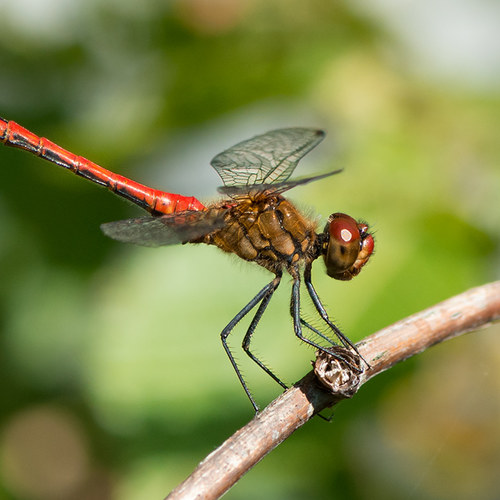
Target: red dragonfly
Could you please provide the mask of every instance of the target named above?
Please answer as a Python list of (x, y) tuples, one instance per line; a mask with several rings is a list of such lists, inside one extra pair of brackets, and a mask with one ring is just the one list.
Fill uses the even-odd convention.
[[(340, 170), (301, 179), (289, 180), (300, 159), (318, 144), (324, 137), (324, 131), (307, 128), (290, 128), (274, 130), (239, 143), (216, 156), (210, 163), (220, 176), (224, 185), (218, 190), (227, 198), (205, 206), (197, 199), (153, 189), (111, 172), (84, 158), (73, 154), (46, 139), (41, 138), (17, 124), (0, 118), (0, 140), (7, 145), (26, 150), (98, 184), (133, 202), (149, 212), (150, 216), (101, 224), (104, 234), (116, 240), (146, 246), (158, 246), (179, 243), (203, 243), (216, 246), (226, 252), (235, 254), (247, 261), (254, 262), (272, 272), (275, 276), (230, 322), (221, 333), (222, 343), (241, 384), (257, 413), (259, 409), (248, 387), (227, 344), (227, 338), (234, 328), (253, 308), (258, 307), (243, 340), (242, 347), (248, 356), (286, 390), (287, 386), (250, 350), (251, 338), (274, 293), (279, 285), (284, 271), (288, 272), (293, 280), (290, 309), (296, 337), (319, 350), (333, 353), (302, 333), (304, 328), (332, 346), (336, 345), (332, 338), (310, 324), (301, 316), (299, 291), (302, 275), (308, 293), (322, 321), (343, 346), (359, 354), (355, 346), (330, 319), (311, 281), (311, 268), (314, 260), (323, 256), (328, 276), (341, 280), (349, 280), (356, 276), (369, 259), (374, 249), (374, 240), (366, 223), (357, 221), (348, 215), (341, 213), (331, 214), (322, 233), (316, 233), (317, 224), (300, 213), (294, 205), (283, 196), (284, 192), (294, 187), (338, 173)], [(332, 354), (345, 361), (341, 354)]]

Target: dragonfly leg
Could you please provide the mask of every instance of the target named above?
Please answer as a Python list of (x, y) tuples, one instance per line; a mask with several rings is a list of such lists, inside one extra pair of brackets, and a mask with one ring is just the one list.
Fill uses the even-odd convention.
[(343, 345), (344, 347), (353, 349), (369, 368), (370, 366), (360, 354), (357, 348), (351, 340), (345, 335), (341, 331), (330, 319), (311, 281), (311, 267), (309, 264), (304, 271), (304, 281), (309, 294), (313, 303), (321, 318), (335, 334)]
[(301, 324), (305, 327), (310, 330), (317, 335), (328, 342), (329, 344), (333, 345), (337, 345), (334, 340), (329, 337), (322, 332), (317, 328), (313, 326), (301, 317), (300, 320)]
[(292, 274), (294, 281), (293, 280), (292, 290), (290, 308), (290, 312), (293, 320), (294, 328), (295, 335), (302, 341), (310, 345), (315, 348), (320, 350), (325, 351), (325, 348), (324, 348), (312, 340), (304, 336), (302, 332), (302, 326), (300, 326), (306, 322), (300, 317), (300, 276), (298, 271)]
[(271, 282), (272, 285), (267, 292), (262, 301), (251, 323), (243, 340), (242, 347), (246, 354), (283, 388), (288, 389), (287, 385), (282, 382), (265, 364), (250, 351), (250, 345), (251, 339), (256, 327), (267, 307), (273, 294), (279, 285), (281, 278), (281, 273)]
[[(292, 286), (291, 305), (290, 309), (293, 321), (295, 334), (300, 340), (310, 345), (316, 349), (324, 352), (342, 361), (350, 366), (355, 371), (359, 372), (362, 371), (351, 363), (340, 354), (332, 352), (326, 348), (320, 345), (303, 335), (302, 328), (303, 321), (300, 316), (300, 276), (297, 270), (297, 272), (293, 274), (294, 281)], [(355, 346), (354, 348), (355, 352), (357, 353)]]
[[(278, 286), (281, 279), (281, 273), (274, 279), (258, 292), (258, 294), (238, 313), (224, 329), (221, 333), (221, 340), (225, 351), (242, 386), (256, 413), (260, 410), (252, 395), (245, 381), (230, 349), (227, 343), (227, 338), (239, 321), (251, 311), (259, 302), (264, 301), (266, 305), (260, 306), (249, 328), (245, 337), (244, 344), (248, 336), (248, 345), (251, 336), (272, 295)], [(263, 366), (262, 362), (256, 361), (261, 366)], [(266, 366), (265, 371), (270, 373)], [(251, 355), (253, 360), (257, 359)], [(272, 377), (276, 380), (275, 376)]]

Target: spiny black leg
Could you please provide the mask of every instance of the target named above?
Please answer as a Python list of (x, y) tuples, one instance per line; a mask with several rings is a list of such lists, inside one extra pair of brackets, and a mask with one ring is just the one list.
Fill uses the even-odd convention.
[(304, 271), (304, 280), (307, 289), (312, 301), (316, 308), (320, 316), (339, 339), (345, 348), (352, 348), (369, 368), (370, 366), (363, 357), (362, 357), (357, 348), (348, 337), (343, 334), (337, 326), (332, 323), (312, 283), (311, 278), (311, 265), (307, 265)]
[(273, 286), (268, 291), (261, 303), (251, 323), (243, 340), (242, 347), (248, 356), (257, 364), (284, 389), (288, 388), (267, 366), (250, 351), (250, 345), (251, 339), (256, 327), (267, 307), (273, 294), (279, 285), (282, 276), (280, 272), (273, 281)]
[(293, 280), (290, 308), (290, 312), (293, 320), (294, 328), (295, 335), (301, 340), (306, 343), (320, 350), (328, 352), (327, 350), (318, 344), (304, 336), (302, 333), (302, 326), (301, 328), (302, 321), (300, 315), (300, 276), (297, 270), (293, 275), (294, 282)]
[[(258, 412), (259, 408), (249, 390), (238, 367), (236, 362), (227, 343), (227, 338), (239, 321), (247, 314), (261, 301), (266, 297), (270, 290), (274, 291), (277, 286), (275, 282), (278, 276), (258, 292), (257, 294), (230, 322), (221, 333), (221, 338), (223, 346), (225, 350), (241, 384), (255, 411)], [(254, 327), (256, 326), (256, 321)]]
[(321, 346), (303, 335), (302, 331), (300, 313), (300, 277), (297, 271), (293, 276), (294, 280), (292, 287), (291, 304), (290, 309), (293, 321), (295, 334), (299, 339), (317, 349), (328, 354), (333, 357), (349, 365), (354, 371), (360, 372), (361, 370), (352, 364), (340, 354), (333, 352), (327, 348)]
[[(327, 347), (319, 346), (322, 351), (328, 352), (329, 355), (339, 360), (341, 360), (345, 363), (354, 371), (359, 373), (363, 372), (357, 366), (353, 364), (340, 353), (336, 353), (331, 350), (331, 348)], [(339, 347), (335, 342), (316, 328), (311, 325), (301, 318), (300, 320), (302, 325), (309, 329), (322, 338), (328, 341), (333, 346)], [(356, 350), (359, 357), (364, 360)]]
[(333, 331), (345, 347), (348, 348), (350, 347), (356, 351), (356, 348), (352, 342), (342, 333), (338, 327), (331, 322), (325, 309), (321, 302), (317, 293), (312, 284), (311, 279), (311, 266), (307, 266), (304, 272), (304, 280), (307, 289), (312, 301), (320, 316), (325, 322)]
[[(300, 318), (300, 323), (308, 329), (332, 345), (337, 345), (334, 340), (309, 323), (301, 317)], [(298, 271), (299, 270), (295, 270), (295, 272), (291, 275), (295, 276), (295, 275), (299, 276)], [(293, 318), (293, 313), (292, 309), (290, 309), (290, 313)]]
[(333, 345), (337, 345), (334, 341), (334, 340), (329, 337), (322, 332), (321, 331), (310, 324), (301, 317), (300, 320), (301, 324), (313, 332), (317, 335), (325, 340), (330, 344)]

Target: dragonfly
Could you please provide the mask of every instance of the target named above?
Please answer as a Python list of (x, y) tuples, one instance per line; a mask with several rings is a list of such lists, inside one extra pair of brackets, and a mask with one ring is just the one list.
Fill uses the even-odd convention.
[[(238, 366), (228, 343), (228, 337), (243, 318), (256, 308), (242, 341), (242, 349), (253, 361), (284, 389), (289, 388), (271, 369), (252, 352), (251, 341), (257, 326), (286, 272), (292, 277), (290, 309), (295, 334), (300, 340), (318, 350), (327, 353), (352, 366), (334, 347), (340, 345), (352, 352), (367, 365), (352, 342), (331, 320), (312, 283), (312, 263), (319, 258), (323, 259), (328, 276), (338, 280), (348, 281), (358, 275), (374, 252), (374, 239), (367, 224), (339, 211), (330, 215), (322, 232), (317, 232), (318, 222), (305, 216), (282, 194), (292, 188), (336, 174), (342, 170), (289, 180), (299, 161), (323, 140), (326, 132), (311, 128), (286, 128), (274, 130), (238, 143), (214, 157), (210, 163), (222, 180), (223, 186), (217, 190), (224, 196), (221, 200), (205, 205), (193, 196), (185, 196), (154, 189), (112, 172), (41, 137), (14, 122), (0, 118), (0, 141), (9, 146), (25, 150), (106, 188), (149, 212), (148, 216), (101, 224), (101, 228), (105, 235), (118, 241), (153, 247), (181, 243), (201, 243), (212, 245), (268, 270), (275, 276), (234, 317), (220, 334), (223, 347), (238, 378), (256, 413), (259, 408)], [(302, 317), (300, 290), (302, 280), (323, 325), (328, 333), (314, 326)], [(359, 362), (356, 370), (363, 371)]]

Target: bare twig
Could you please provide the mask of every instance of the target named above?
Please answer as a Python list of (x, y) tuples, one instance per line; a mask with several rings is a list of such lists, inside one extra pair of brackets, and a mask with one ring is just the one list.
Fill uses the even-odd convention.
[(316, 371), (334, 384), (338, 392), (334, 393), (322, 389), (314, 373), (310, 372), (293, 387), (280, 396), (244, 427), (238, 431), (201, 462), (192, 474), (168, 495), (168, 499), (216, 499), (229, 489), (237, 480), (273, 449), (318, 412), (353, 394), (358, 387), (379, 373), (435, 344), (481, 327), (485, 327), (500, 318), (500, 280), (465, 292), (400, 321), (371, 335), (357, 345), (360, 353), (371, 367), (361, 374), (344, 377), (345, 367), (332, 368), (330, 361), (320, 357), (316, 363)]

